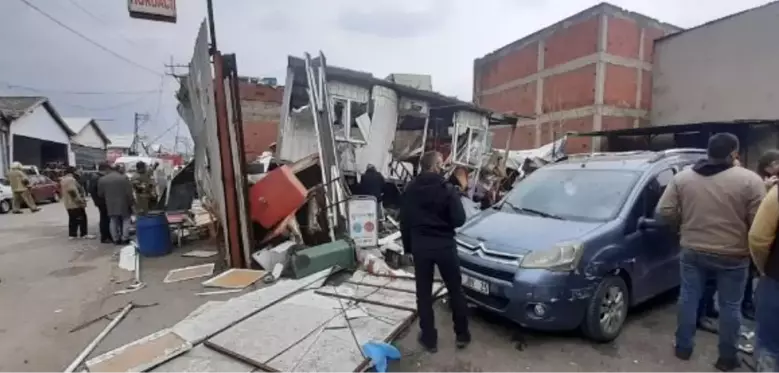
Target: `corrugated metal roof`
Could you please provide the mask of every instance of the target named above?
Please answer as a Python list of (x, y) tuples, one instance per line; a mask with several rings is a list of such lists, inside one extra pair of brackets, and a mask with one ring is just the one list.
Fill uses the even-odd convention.
[(42, 103), (47, 101), (47, 98), (38, 96), (0, 96), (0, 111), (6, 118), (15, 119), (21, 116), (29, 110)]
[(52, 117), (69, 136), (76, 135), (64, 121), (51, 103), (46, 97), (36, 96), (0, 96), (0, 114), (10, 122), (12, 122), (38, 106), (42, 104)]

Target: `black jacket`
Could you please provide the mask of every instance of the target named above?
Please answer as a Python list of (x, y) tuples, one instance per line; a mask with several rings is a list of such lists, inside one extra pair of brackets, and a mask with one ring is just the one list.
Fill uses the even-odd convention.
[(367, 170), (362, 177), (360, 183), (360, 192), (361, 194), (374, 196), (377, 200), (377, 202), (381, 202), (382, 193), (385, 182), (384, 177), (378, 171), (374, 169), (375, 170)]
[(105, 172), (100, 172), (92, 176), (93, 178), (89, 184), (89, 189), (88, 194), (89, 193), (93, 200), (95, 205), (99, 207), (105, 205), (105, 200), (98, 195), (98, 182), (101, 177), (105, 175)]
[(440, 175), (428, 172), (423, 172), (409, 183), (402, 197), (400, 213), (400, 225), (403, 244), (405, 252), (416, 254), (442, 250), (451, 250), (455, 248), (455, 229), (463, 225), (466, 217), (460, 198), (460, 191)]

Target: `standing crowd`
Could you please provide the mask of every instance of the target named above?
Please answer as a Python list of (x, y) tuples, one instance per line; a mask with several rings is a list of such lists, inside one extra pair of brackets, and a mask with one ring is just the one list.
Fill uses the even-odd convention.
[[(136, 171), (132, 178), (127, 175), (122, 165), (111, 166), (107, 163), (100, 164), (96, 175), (88, 178), (73, 166), (65, 167), (63, 174), (59, 181), (59, 193), (68, 217), (68, 231), (69, 239), (95, 239), (93, 235), (88, 234), (88, 223), (86, 210), (87, 198), (91, 197), (99, 212), (99, 229), (101, 242), (122, 245), (129, 243), (130, 230), (133, 216), (142, 216), (157, 207), (158, 197), (164, 192), (167, 179), (157, 163), (149, 170), (144, 162), (137, 162)], [(9, 180), (13, 193), (13, 213), (21, 213), (20, 205), (24, 202), (33, 213), (39, 210), (30, 194), (28, 178), (19, 162), (14, 162), (9, 173)]]

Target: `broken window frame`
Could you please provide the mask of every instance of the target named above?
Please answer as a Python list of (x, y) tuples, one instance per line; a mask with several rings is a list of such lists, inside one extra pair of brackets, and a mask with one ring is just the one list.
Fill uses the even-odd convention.
[(361, 104), (366, 105), (366, 115), (368, 112), (369, 104), (358, 101), (339, 95), (331, 95), (331, 105), (334, 114), (336, 102), (340, 102), (345, 103), (341, 117), (341, 121), (343, 126), (343, 135), (337, 134), (335, 140), (360, 145), (367, 145), (368, 132), (367, 134), (359, 125), (359, 124), (355, 127), (362, 136), (362, 139), (353, 137), (352, 134), (352, 121), (356, 122), (356, 118), (352, 118), (352, 103)]

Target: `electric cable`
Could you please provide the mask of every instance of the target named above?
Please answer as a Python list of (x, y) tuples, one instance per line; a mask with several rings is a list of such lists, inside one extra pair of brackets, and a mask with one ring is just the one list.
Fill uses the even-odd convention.
[(123, 61), (140, 69), (148, 72), (156, 76), (163, 76), (165, 75), (132, 60), (99, 43), (67, 25), (62, 22), (31, 3), (27, 0), (18, 0), (58, 25), (74, 34), (93, 45)]

